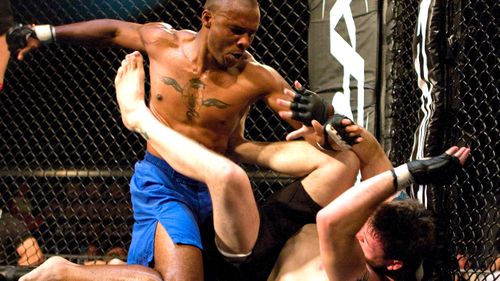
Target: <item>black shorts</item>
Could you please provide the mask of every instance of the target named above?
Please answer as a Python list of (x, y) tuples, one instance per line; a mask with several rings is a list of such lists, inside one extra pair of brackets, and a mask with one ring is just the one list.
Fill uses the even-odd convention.
[(12, 12), (9, 0), (0, 0), (0, 35), (3, 35), (13, 24), (13, 19)]
[(206, 252), (207, 256), (204, 267), (206, 272), (217, 276), (217, 278), (206, 278), (206, 280), (242, 281), (249, 280), (255, 281), (266, 280), (270, 273), (285, 243), (306, 224), (315, 223), (316, 219), (316, 215), (321, 208), (306, 192), (299, 180), (276, 192), (271, 196), (260, 207), (260, 225), (259, 234), (254, 248), (250, 256), (243, 258), (228, 258), (219, 253), (213, 242), (207, 241), (211, 246), (207, 248)]

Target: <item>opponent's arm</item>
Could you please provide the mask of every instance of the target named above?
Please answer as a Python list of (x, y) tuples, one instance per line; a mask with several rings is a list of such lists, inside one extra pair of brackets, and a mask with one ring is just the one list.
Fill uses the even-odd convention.
[(423, 160), (416, 160), (400, 166), (391, 171), (387, 171), (368, 179), (349, 189), (319, 212), (317, 218), (317, 224), (320, 243), (320, 249), (322, 260), (330, 280), (351, 280), (364, 271), (364, 257), (355, 236), (378, 206), (391, 196), (397, 191), (405, 189), (410, 183), (425, 184), (441, 182), (450, 182), (458, 172), (470, 153), (470, 149), (464, 148), (452, 147), (443, 154), (439, 156)]
[(34, 49), (40, 47), (40, 44), (56, 42), (61, 43), (78, 44), (91, 47), (106, 47), (117, 46), (129, 49), (144, 51), (144, 45), (141, 39), (140, 32), (141, 24), (133, 23), (110, 19), (100, 19), (58, 26), (44, 25), (16, 25), (10, 29), (7, 35), (7, 42), (12, 53), (18, 52), (17, 59), (22, 60), (25, 54)]

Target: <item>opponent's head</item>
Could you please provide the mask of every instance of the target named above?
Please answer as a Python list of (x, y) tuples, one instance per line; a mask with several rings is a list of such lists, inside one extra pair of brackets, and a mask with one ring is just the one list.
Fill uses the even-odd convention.
[(431, 212), (415, 200), (408, 200), (400, 201), (394, 200), (380, 206), (374, 213), (357, 235), (359, 241), (365, 256), (366, 262), (376, 271), (389, 276), (415, 276), (416, 271), (420, 265), (422, 260), (435, 246), (436, 233), (434, 220)]
[(255, 0), (241, 0), (237, 1), (231, 0), (207, 0), (205, 6), (202, 16), (202, 30), (207, 31), (207, 46), (209, 54), (218, 64), (225, 67), (229, 67), (238, 64), (253, 40), (260, 23), (260, 14), (258, 2)]

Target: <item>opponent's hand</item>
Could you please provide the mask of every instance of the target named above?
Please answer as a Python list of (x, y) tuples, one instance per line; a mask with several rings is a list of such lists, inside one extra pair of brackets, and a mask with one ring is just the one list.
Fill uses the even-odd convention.
[(285, 106), (291, 110), (285, 114), (290, 118), (301, 122), (307, 126), (312, 126), (311, 124), (312, 120), (316, 120), (322, 124), (326, 122), (328, 118), (333, 112), (333, 106), (329, 104), (317, 94), (302, 87), (302, 85), (296, 81), (294, 83), (294, 91), (285, 88), (284, 94), (292, 98), (292, 101), (286, 101), (286, 103), (278, 103)]
[(408, 163), (407, 162), (408, 169), (413, 179), (416, 184), (441, 184), (450, 183), (462, 168), (470, 153), (470, 149), (469, 148), (453, 146), (444, 153), (438, 156), (426, 159), (414, 160)]
[(38, 39), (32, 25), (15, 24), (7, 31), (6, 39), (9, 49), (12, 54), (17, 54), (17, 60), (23, 60), (26, 53), (34, 49), (39, 47), (41, 43)]
[(302, 125), (302, 127), (287, 134), (286, 139), (288, 141), (297, 139), (302, 138), (306, 138), (306, 136), (313, 135), (315, 140), (318, 144), (323, 145), (324, 136), (324, 132), (323, 125), (322, 125), (317, 121), (312, 119), (311, 124), (313, 126), (308, 126)]
[(347, 117), (343, 115), (339, 114), (334, 114), (327, 122), (324, 126), (325, 143), (327, 140), (329, 146), (336, 151), (341, 151), (350, 150), (352, 146), (363, 141), (361, 134), (362, 131), (360, 127)]

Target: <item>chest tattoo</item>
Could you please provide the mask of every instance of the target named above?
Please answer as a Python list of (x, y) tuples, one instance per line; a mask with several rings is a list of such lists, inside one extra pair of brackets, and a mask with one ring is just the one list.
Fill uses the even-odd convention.
[(162, 76), (161, 81), (165, 84), (174, 88), (181, 96), (183, 100), (187, 107), (186, 116), (189, 122), (200, 117), (197, 108), (198, 100), (200, 100), (200, 106), (209, 107), (215, 107), (219, 109), (227, 109), (230, 105), (216, 98), (212, 98), (204, 99), (202, 95), (200, 98), (200, 90), (206, 86), (199, 78), (195, 78), (191, 79), (182, 87), (174, 78)]

